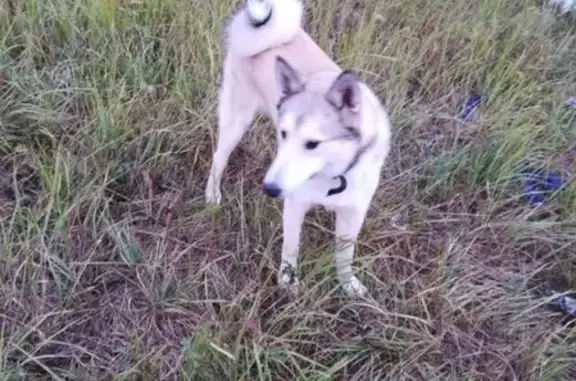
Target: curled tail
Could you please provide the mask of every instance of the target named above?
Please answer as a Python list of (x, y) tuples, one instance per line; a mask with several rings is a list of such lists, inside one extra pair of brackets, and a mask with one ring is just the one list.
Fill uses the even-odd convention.
[(303, 12), (303, 5), (301, 0), (247, 0), (244, 6), (232, 16), (226, 30), (226, 42), (230, 53), (239, 58), (249, 57), (281, 44), (286, 43), (293, 39), (302, 26)]

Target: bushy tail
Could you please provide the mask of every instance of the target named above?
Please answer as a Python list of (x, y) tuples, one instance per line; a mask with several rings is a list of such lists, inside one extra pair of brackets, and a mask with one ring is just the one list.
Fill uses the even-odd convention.
[(268, 49), (288, 42), (293, 39), (302, 25), (303, 11), (303, 5), (301, 0), (247, 0), (245, 5), (232, 17), (226, 29), (226, 40), (229, 51), (235, 56), (242, 58), (253, 56)]

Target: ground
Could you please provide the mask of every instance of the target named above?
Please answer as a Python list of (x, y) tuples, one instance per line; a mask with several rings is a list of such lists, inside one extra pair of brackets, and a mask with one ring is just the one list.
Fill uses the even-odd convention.
[[(576, 93), (576, 19), (530, 0), (443, 0), (387, 1), (311, 0), (305, 28), (343, 67), (352, 68), (380, 95), (393, 120), (393, 148), (358, 244), (355, 266), (371, 295), (364, 300), (343, 298), (332, 271), (333, 215), (319, 208), (308, 214), (303, 234), (300, 296), (292, 299), (277, 289), (275, 277), (281, 242), (281, 202), (262, 196), (261, 181), (273, 152), (274, 136), (269, 120), (261, 117), (232, 156), (223, 184), (224, 201), (220, 208), (207, 207), (202, 198), (217, 130), (216, 97), (222, 59), (221, 28), (234, 5), (231, 0), (208, 2), (177, 0), (11, 0), (0, 6), (0, 380), (325, 380), (575, 380), (576, 328), (565, 313), (551, 307), (551, 290), (565, 291), (576, 287), (576, 185), (569, 180), (576, 169), (576, 111), (565, 102)], [(537, 206), (525, 198), (522, 174), (526, 167), (558, 171), (567, 184)], [(474, 93), (483, 98), (469, 120), (460, 119), (465, 102)]]

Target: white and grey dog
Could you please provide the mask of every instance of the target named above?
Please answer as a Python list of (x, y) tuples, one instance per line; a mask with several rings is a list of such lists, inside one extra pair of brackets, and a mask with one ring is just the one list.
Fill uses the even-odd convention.
[(219, 95), (218, 119), (219, 123), (218, 140), (206, 189), (206, 202), (219, 204), (221, 200), (220, 186), (222, 174), (230, 155), (252, 122), (257, 112), (270, 116), (277, 129), (278, 149), (264, 179), (263, 190), (270, 197), (283, 199), (283, 239), (280, 270), (278, 276), (278, 283), (296, 293), (298, 281), (293, 272), (298, 263), (301, 227), (306, 213), (313, 205), (322, 205), (336, 212), (336, 246), (335, 261), (338, 278), (347, 296), (360, 296), (366, 294), (366, 289), (353, 273), (352, 264), (356, 240), (379, 182), (382, 167), (390, 149), (391, 139), (391, 128), (387, 112), (375, 94), (351, 70), (342, 70), (311, 38), (302, 28), (303, 6), (301, 0), (248, 0), (228, 21), (226, 32), (227, 53), (224, 61), (223, 80)]

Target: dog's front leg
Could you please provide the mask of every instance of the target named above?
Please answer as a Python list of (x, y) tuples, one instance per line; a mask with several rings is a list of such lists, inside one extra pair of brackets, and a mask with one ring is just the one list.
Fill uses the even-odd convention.
[(282, 220), (283, 220), (283, 237), (281, 259), (280, 269), (278, 275), (278, 282), (281, 287), (289, 289), (295, 295), (298, 291), (298, 279), (296, 273), (298, 262), (300, 237), (302, 226), (306, 213), (311, 208), (309, 204), (296, 202), (288, 198), (284, 200)]
[(335, 230), (336, 240), (335, 265), (338, 278), (345, 294), (351, 297), (358, 296), (364, 296), (368, 290), (353, 273), (352, 265), (357, 237), (363, 224), (366, 214), (366, 210), (346, 207), (336, 209), (336, 226)]

